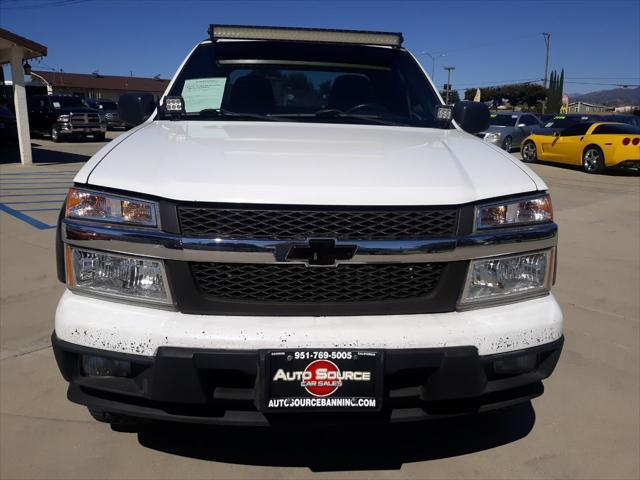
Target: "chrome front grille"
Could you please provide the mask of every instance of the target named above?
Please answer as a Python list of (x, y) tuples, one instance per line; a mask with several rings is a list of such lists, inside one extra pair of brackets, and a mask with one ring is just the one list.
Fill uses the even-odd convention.
[(95, 113), (72, 113), (70, 116), (70, 123), (73, 125), (79, 125), (98, 124), (100, 123), (99, 114)]

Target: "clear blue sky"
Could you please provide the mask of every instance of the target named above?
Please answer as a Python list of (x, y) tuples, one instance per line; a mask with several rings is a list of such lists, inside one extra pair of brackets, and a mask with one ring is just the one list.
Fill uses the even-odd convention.
[[(415, 53), (426, 51), (446, 54), (436, 63), (436, 82), (441, 86), (446, 76), (442, 66), (456, 66), (452, 82), (455, 89), (542, 78), (544, 70), (544, 42), (541, 32), (551, 32), (550, 69), (565, 67), (565, 92), (571, 93), (607, 89), (615, 86), (593, 84), (640, 84), (640, 0), (436, 1), (322, 1), (108, 0), (0, 0), (0, 26), (46, 45), (50, 53), (41, 64), (32, 61), (34, 69), (60, 68), (68, 72), (89, 73), (97, 69), (103, 74), (153, 76), (170, 77), (192, 46), (207, 36), (208, 23), (229, 23), (403, 31), (406, 45)], [(431, 72), (431, 60), (422, 54), (420, 59)]]

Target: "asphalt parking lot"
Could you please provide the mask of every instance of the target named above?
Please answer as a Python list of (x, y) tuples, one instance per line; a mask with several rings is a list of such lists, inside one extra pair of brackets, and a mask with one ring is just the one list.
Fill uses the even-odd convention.
[(622, 175), (591, 176), (574, 169), (550, 165), (532, 166), (549, 184), (560, 229), (558, 280), (554, 290), (565, 315), (565, 348), (555, 374), (545, 383), (546, 393), (531, 404), (482, 416), (381, 429), (362, 430), (334, 428), (287, 431), (185, 427), (177, 425), (151, 425), (117, 431), (92, 420), (85, 409), (66, 401), (66, 384), (58, 373), (49, 343), (56, 303), (64, 288), (56, 279), (54, 256), (54, 225), (64, 194), (74, 174), (101, 143), (54, 144), (38, 138), (34, 154), (37, 164), (26, 168), (13, 164), (6, 151), (0, 153), (0, 478), (100, 478), (324, 478), (640, 478), (640, 178)]

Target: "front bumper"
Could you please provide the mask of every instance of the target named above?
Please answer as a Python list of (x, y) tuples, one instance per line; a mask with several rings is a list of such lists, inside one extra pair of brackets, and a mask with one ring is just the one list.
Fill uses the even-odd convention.
[(65, 123), (58, 123), (58, 133), (62, 135), (80, 135), (89, 134), (102, 133), (106, 132), (106, 124), (94, 125), (96, 124), (88, 124), (84, 125)]
[[(68, 397), (71, 401), (95, 409), (143, 418), (213, 424), (262, 426), (301, 421), (339, 422), (354, 421), (385, 423), (422, 420), (474, 413), (505, 407), (539, 396), (543, 391), (541, 380), (552, 374), (560, 355), (563, 343), (562, 337), (552, 342), (521, 350), (481, 357), (474, 346), (414, 349), (384, 349), (384, 391), (382, 411), (375, 413), (323, 414), (264, 414), (258, 410), (260, 350), (227, 350), (160, 347), (155, 357), (123, 354), (85, 347), (63, 341), (54, 333), (52, 339), (55, 356), (64, 378), (70, 382)], [(93, 355), (131, 362), (131, 374), (127, 377), (84, 376), (81, 369), (82, 354)], [(515, 359), (532, 355), (536, 361), (525, 369), (515, 367), (509, 372), (496, 367), (496, 362), (514, 365)]]

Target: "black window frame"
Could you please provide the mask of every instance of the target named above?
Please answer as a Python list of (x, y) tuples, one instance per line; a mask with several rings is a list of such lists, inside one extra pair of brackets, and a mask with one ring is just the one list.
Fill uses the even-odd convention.
[[(589, 129), (593, 124), (593, 122), (579, 122), (564, 129), (560, 131), (560, 137), (573, 137), (582, 136), (586, 135)], [(578, 132), (579, 133), (574, 133), (574, 130)]]
[(602, 124), (597, 126), (592, 133), (592, 135), (605, 135), (609, 134), (620, 135), (640, 135), (640, 128), (631, 124), (622, 123)]

